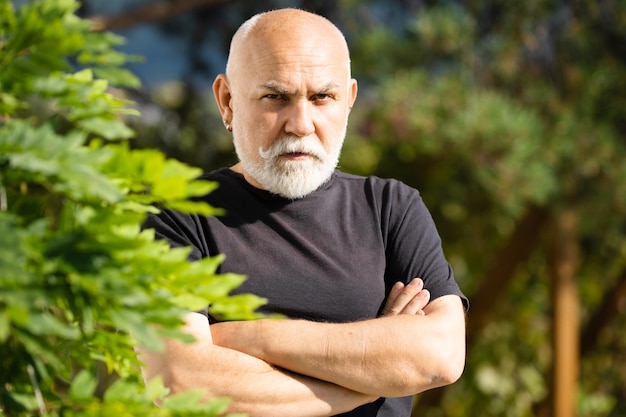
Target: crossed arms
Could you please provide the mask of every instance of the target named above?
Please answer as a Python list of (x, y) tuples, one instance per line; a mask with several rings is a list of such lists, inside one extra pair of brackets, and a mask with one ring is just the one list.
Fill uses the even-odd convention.
[(232, 401), (229, 411), (247, 413), (251, 416), (330, 416), (351, 410), (378, 398), (411, 395), (456, 381), (462, 373), (465, 359), (465, 317), (460, 297), (453, 295), (441, 297), (429, 303), (429, 292), (422, 289), (422, 280), (416, 279), (406, 286), (399, 283), (392, 289), (381, 316), (375, 319), (349, 323), (320, 323), (301, 320), (265, 320), (220, 323), (209, 326), (206, 316), (191, 312), (187, 317), (185, 331), (195, 336), (197, 341), (187, 345), (168, 339), (165, 352), (161, 354), (139, 349), (145, 379), (161, 374), (166, 385), (174, 392), (202, 388), (207, 390), (207, 397), (230, 397)]

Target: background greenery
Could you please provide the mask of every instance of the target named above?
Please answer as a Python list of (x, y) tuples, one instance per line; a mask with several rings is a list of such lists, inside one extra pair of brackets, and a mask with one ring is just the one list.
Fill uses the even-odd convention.
[[(100, 344), (85, 339), (128, 320), (167, 321), (176, 315), (155, 314), (158, 318), (137, 317), (136, 310), (154, 306), (145, 296), (147, 285), (173, 292), (174, 273), (160, 279), (153, 262), (164, 257), (144, 248), (150, 239), (140, 234), (141, 245), (124, 241), (113, 224), (136, 227), (145, 203), (179, 201), (202, 187), (174, 196), (156, 193), (173, 188), (153, 185), (181, 166), (155, 150), (206, 171), (235, 161), (229, 135), (223, 128), (208, 87), (216, 73), (222, 71), (229, 40), (236, 27), (251, 14), (272, 7), (299, 6), (328, 16), (344, 30), (352, 51), (353, 71), (361, 86), (340, 166), (346, 171), (398, 178), (418, 188), (433, 213), (457, 278), (472, 301), (468, 322), (468, 360), (464, 377), (452, 387), (417, 397), (415, 416), (549, 416), (555, 389), (553, 365), (559, 357), (554, 335), (564, 320), (557, 306), (558, 294), (568, 294), (578, 308), (571, 310), (578, 338), (572, 348), (579, 354), (576, 404), (576, 416), (618, 416), (626, 414), (626, 349), (624, 307), (626, 288), (626, 3), (616, 0), (566, 2), (543, 0), (508, 2), (496, 0), (448, 1), (270, 1), (261, 5), (244, 1), (205, 1), (185, 10), (175, 1), (166, 17), (148, 11), (158, 2), (127, 2), (106, 15), (96, 1), (82, 1), (77, 14), (128, 37), (129, 43), (116, 49), (140, 53), (147, 44), (132, 44), (137, 29), (149, 27), (165, 39), (177, 39), (179, 54), (164, 58), (187, 63), (182, 73), (162, 73), (158, 83), (149, 75), (162, 68), (154, 63), (127, 62), (129, 57), (111, 49), (120, 39), (110, 34), (87, 31), (75, 18), (50, 12), (74, 1), (47, 1), (30, 17), (13, 18), (5, 0), (0, 41), (1, 182), (3, 193), (2, 228), (2, 311), (21, 311), (0, 314), (0, 346), (19, 362), (2, 361), (2, 381), (11, 376), (4, 398), (26, 395), (36, 413), (34, 387), (27, 373), (30, 365), (45, 387), (53, 379), (39, 368), (65, 363), (63, 352), (79, 352), (77, 368), (94, 369), (94, 358), (131, 377), (127, 337), (110, 331)], [(92, 70), (55, 76), (67, 63)], [(106, 307), (133, 315), (114, 322)], [(110, 79), (119, 88), (112, 91), (90, 77)], [(129, 148), (117, 141), (132, 134), (124, 125), (137, 132)], [(145, 85), (119, 67), (124, 65), (143, 77)], [(570, 287), (563, 286), (563, 270), (571, 271)], [(25, 293), (25, 280), (33, 280), (33, 294)], [(51, 291), (61, 281), (71, 292)], [(90, 301), (70, 305), (76, 294)], [(187, 181), (198, 172), (185, 165)], [(38, 47), (27, 49), (14, 47), (20, 42)], [(29, 340), (43, 345), (30, 352)], [(53, 349), (56, 360), (41, 355)], [(126, 115), (139, 108), (141, 117)], [(182, 254), (173, 268), (182, 268)], [(118, 97), (133, 99), (133, 106)]]

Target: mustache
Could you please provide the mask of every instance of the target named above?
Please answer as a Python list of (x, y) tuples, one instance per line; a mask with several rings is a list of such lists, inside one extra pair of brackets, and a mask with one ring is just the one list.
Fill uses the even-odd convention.
[(313, 138), (303, 138), (292, 136), (288, 136), (276, 142), (266, 149), (260, 148), (259, 152), (262, 158), (269, 160), (276, 158), (282, 155), (293, 153), (303, 153), (311, 155), (319, 159), (323, 159), (328, 155), (319, 141)]

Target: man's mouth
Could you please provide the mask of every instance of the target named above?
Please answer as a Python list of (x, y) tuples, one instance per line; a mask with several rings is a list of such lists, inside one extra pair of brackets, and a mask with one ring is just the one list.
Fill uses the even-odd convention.
[(281, 157), (285, 157), (285, 158), (293, 160), (304, 159), (312, 156), (311, 154), (303, 152), (291, 152), (287, 153), (281, 154)]

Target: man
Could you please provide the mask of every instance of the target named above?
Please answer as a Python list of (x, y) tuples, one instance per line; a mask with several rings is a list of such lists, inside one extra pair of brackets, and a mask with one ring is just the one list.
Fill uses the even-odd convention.
[(205, 198), (212, 206), (226, 208), (226, 216), (204, 218), (165, 210), (146, 223), (174, 246), (192, 246), (191, 260), (223, 253), (227, 255), (220, 272), (242, 273), (249, 278), (237, 291), (254, 293), (269, 300), (260, 312), (284, 314), (288, 319), (220, 323), (205, 312), (188, 315), (186, 330), (198, 339), (189, 345), (170, 341), (164, 354), (141, 352), (146, 379), (160, 374), (173, 392), (204, 387), (210, 396), (231, 397), (230, 411), (247, 413), (252, 416), (293, 417), (340, 415), (393, 417), (410, 416), (411, 395), (456, 381), (463, 371), (465, 355), (464, 310), (468, 303), (454, 280), (432, 221), (417, 191), (397, 181), (354, 176), (335, 170), (346, 131), (348, 116), (357, 95), (357, 82), (351, 78), (348, 47), (342, 33), (325, 18), (296, 9), (282, 9), (258, 15), (245, 22), (233, 37), (226, 72), (215, 79), (213, 91), (226, 128), (232, 132), (239, 163), (204, 176), (220, 183), (220, 188)]

